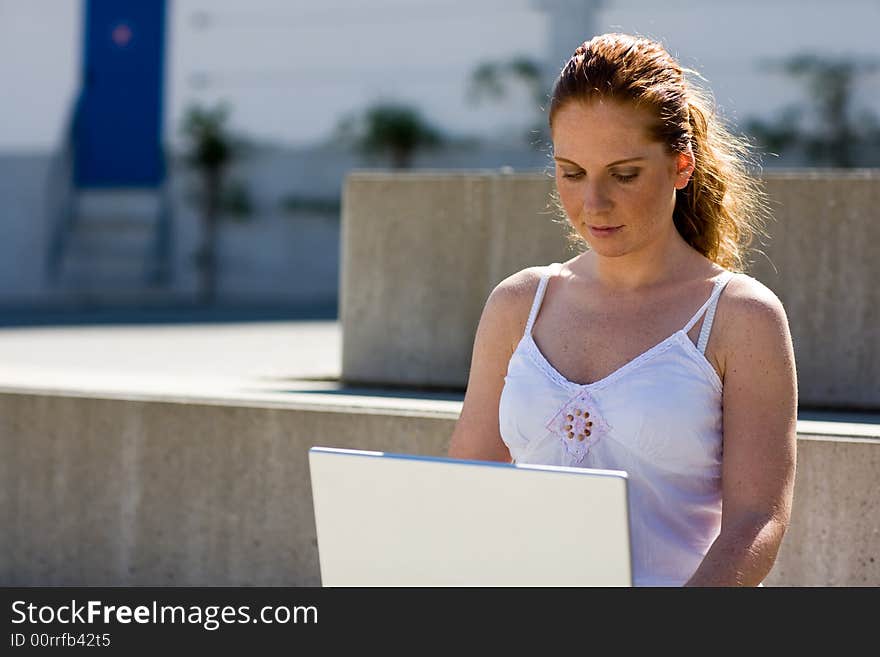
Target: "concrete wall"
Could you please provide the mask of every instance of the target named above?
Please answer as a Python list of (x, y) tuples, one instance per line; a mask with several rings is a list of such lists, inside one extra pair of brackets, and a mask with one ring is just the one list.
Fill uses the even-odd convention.
[(776, 220), (767, 227), (772, 238), (766, 249), (769, 259), (756, 256), (753, 275), (777, 293), (786, 308), (796, 352), (801, 404), (880, 408), (880, 241), (880, 170), (865, 170), (848, 173), (818, 171), (768, 175), (766, 185)]
[[(341, 401), (320, 405), (244, 402), (175, 402), (169, 398), (111, 399), (8, 390), (0, 393), (0, 482), (0, 585), (170, 585), (215, 586), (219, 585), (318, 586), (319, 568), (307, 457), (308, 447), (318, 445), (444, 456), (457, 412), (360, 407)], [(880, 440), (817, 437), (800, 434), (794, 509), (790, 528), (767, 585), (880, 586), (880, 500), (876, 494), (876, 473), (880, 464)]]
[[(343, 203), (341, 294), (340, 317), (343, 324), (343, 378), (347, 381), (463, 387), (466, 383), (474, 335), (486, 297), (497, 282), (523, 267), (568, 259), (575, 253), (566, 246), (563, 230), (549, 204), (554, 180), (544, 174), (467, 173), (357, 174), (348, 178)], [(880, 261), (876, 254), (880, 238), (880, 171), (832, 172), (767, 173), (766, 181), (775, 219), (767, 228), (772, 240), (763, 248), (770, 260), (756, 253), (752, 274), (776, 292), (787, 309), (796, 351), (801, 405), (880, 408)]]

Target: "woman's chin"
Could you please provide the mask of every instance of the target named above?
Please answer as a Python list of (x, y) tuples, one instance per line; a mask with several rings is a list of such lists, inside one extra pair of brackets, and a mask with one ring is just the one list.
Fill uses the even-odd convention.
[(597, 255), (605, 257), (617, 257), (625, 255), (628, 251), (626, 245), (622, 243), (612, 244), (604, 240), (593, 240), (584, 238), (589, 250)]

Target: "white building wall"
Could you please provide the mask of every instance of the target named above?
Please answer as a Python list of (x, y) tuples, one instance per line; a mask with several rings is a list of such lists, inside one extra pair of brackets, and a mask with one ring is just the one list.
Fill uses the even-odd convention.
[[(379, 99), (399, 99), (419, 104), (427, 117), (452, 133), (491, 136), (519, 129), (536, 118), (524, 93), (503, 104), (470, 105), (466, 99), (466, 85), (473, 68), (482, 61), (506, 59), (519, 54), (543, 60), (552, 71), (591, 32), (630, 31), (661, 39), (685, 65), (699, 69), (708, 80), (721, 107), (736, 121), (754, 115), (768, 116), (783, 105), (799, 100), (800, 88), (778, 72), (770, 71), (763, 62), (798, 52), (876, 57), (880, 54), (876, 34), (880, 13), (878, 0), (841, 0), (832, 5), (823, 0), (702, 0), (482, 0), (330, 0), (320, 3), (302, 0), (169, 0), (166, 139), (178, 141), (180, 118), (190, 102), (228, 99), (234, 107), (233, 124), (243, 132), (276, 145), (306, 145), (327, 138), (341, 116)], [(0, 86), (4, 91), (4, 103), (0, 104), (0, 151), (49, 150), (57, 143), (79, 79), (83, 0), (0, 0)], [(860, 101), (880, 114), (880, 73), (864, 80)]]
[[(428, 118), (452, 133), (494, 134), (517, 128), (533, 119), (532, 108), (520, 104), (472, 106), (466, 99), (466, 84), (476, 63), (521, 54), (540, 59), (546, 48), (546, 17), (523, 0), (373, 0), (369, 3), (341, 0), (318, 3), (302, 0), (169, 0), (165, 135), (170, 142), (178, 142), (180, 121), (188, 104), (226, 99), (233, 107), (232, 126), (256, 139), (285, 145), (307, 145), (327, 138), (343, 115), (380, 99), (398, 99), (418, 104)], [(51, 151), (58, 143), (79, 82), (83, 0), (0, 0), (0, 83), (6, 102), (0, 104), (0, 151)]]
[(82, 0), (0, 0), (0, 89), (4, 98), (0, 105), (0, 152), (39, 151), (50, 151), (60, 143), (66, 116), (77, 92), (81, 59)]

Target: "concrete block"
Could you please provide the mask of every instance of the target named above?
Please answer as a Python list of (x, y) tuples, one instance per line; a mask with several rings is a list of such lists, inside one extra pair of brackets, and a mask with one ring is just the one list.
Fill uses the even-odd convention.
[(768, 174), (765, 183), (776, 219), (767, 226), (771, 239), (765, 249), (767, 258), (756, 255), (752, 274), (776, 292), (786, 308), (795, 349), (801, 405), (880, 409), (880, 252), (877, 247), (880, 242), (880, 171), (869, 171), (804, 171)]
[(765, 582), (765, 586), (880, 586), (880, 490), (877, 485), (877, 474), (880, 470), (880, 439), (837, 438), (800, 434), (798, 441), (797, 471), (791, 520), (774, 567)]
[(490, 281), (487, 258), (474, 256), (485, 251), (490, 233), (489, 185), (486, 177), (463, 174), (442, 175), (414, 174), (401, 179), (391, 175), (363, 174), (348, 179), (343, 198), (343, 211), (340, 306), (340, 318), (345, 336), (342, 349), (343, 377), (348, 383), (368, 382), (401, 385), (457, 386), (469, 365), (470, 353), (462, 349), (464, 337), (474, 333)]

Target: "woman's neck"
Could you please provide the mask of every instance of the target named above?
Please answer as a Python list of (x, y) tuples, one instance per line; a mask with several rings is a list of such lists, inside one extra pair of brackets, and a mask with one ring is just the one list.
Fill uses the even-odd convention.
[(683, 279), (696, 270), (705, 259), (682, 238), (673, 226), (671, 233), (664, 239), (656, 240), (639, 250), (615, 257), (605, 257), (593, 251), (589, 261), (590, 273), (596, 284), (610, 293), (638, 293), (679, 279)]

